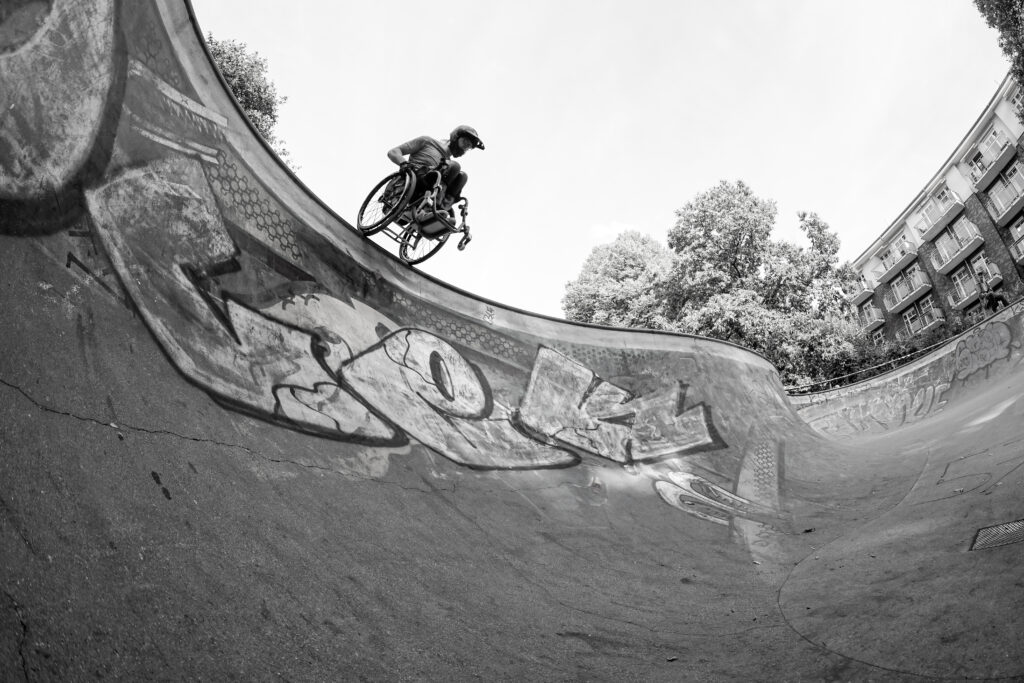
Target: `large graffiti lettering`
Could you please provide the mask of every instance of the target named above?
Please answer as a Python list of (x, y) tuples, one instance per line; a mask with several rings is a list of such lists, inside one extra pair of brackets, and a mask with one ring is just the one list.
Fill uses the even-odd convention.
[(951, 387), (947, 381), (915, 387), (896, 382), (886, 386), (865, 388), (869, 393), (858, 401), (850, 400), (836, 407), (826, 404), (803, 410), (803, 417), (815, 428), (834, 437), (860, 432), (871, 432), (882, 431), (913, 423), (940, 411), (946, 403), (945, 393)]
[(937, 414), (950, 402), (967, 394), (978, 382), (988, 378), (991, 372), (1015, 372), (1024, 358), (1021, 348), (1024, 337), (1024, 305), (1016, 304), (998, 312), (989, 320), (967, 331), (928, 356), (895, 373), (887, 380), (866, 382), (840, 389), (791, 398), (800, 416), (818, 431), (831, 436), (846, 436), (864, 432), (879, 432), (891, 430)]
[(457, 463), (476, 468), (529, 469), (569, 466), (579, 461), (572, 453), (537, 442), (515, 428), (508, 408), (494, 402), (489, 385), (480, 369), (471, 364), (448, 343), (432, 334), (417, 330), (400, 330), (341, 366), (339, 373), (343, 384), (402, 427), (404, 432)]
[(926, 358), (912, 364), (885, 381), (874, 381), (812, 395), (792, 397), (800, 416), (820, 432), (832, 436), (846, 436), (859, 433), (888, 431), (937, 414), (951, 401), (966, 393), (979, 377), (987, 378), (993, 370), (1014, 370), (1024, 358), (1021, 340), (1024, 336), (1024, 309), (1020, 305), (1001, 310), (990, 320), (966, 332)]
[(706, 406), (696, 405), (684, 410), (686, 386), (677, 383), (649, 396), (638, 397), (601, 379), (586, 367), (549, 348), (542, 347), (538, 352), (526, 395), (519, 411), (525, 425), (552, 438), (618, 462), (647, 461), (669, 455), (722, 447)]
[[(4, 41), (8, 50), (0, 49), (0, 70), (3, 74), (3, 86), (0, 90), (0, 198), (34, 199), (64, 187), (84, 165), (100, 135), (106, 113), (106, 104), (116, 80), (114, 41), (115, 7), (113, 0), (82, 1), (56, 0), (44, 15), (32, 17), (34, 31)], [(23, 7), (23, 13), (39, 8)], [(16, 23), (12, 17), (7, 25)]]
[[(54, 0), (48, 5), (30, 3), (36, 28), (25, 34), (0, 35), (0, 60), (6, 70), (0, 104), (0, 194), (0, 199), (41, 203), (73, 185), (78, 205), (76, 235), (89, 238), (104, 261), (96, 270), (119, 280), (99, 280), (89, 265), (68, 252), (68, 259), (136, 311), (177, 369), (224, 406), (300, 432), (358, 445), (361, 453), (406, 454), (417, 444), (467, 469), (537, 470), (572, 467), (591, 457), (620, 465), (625, 476), (640, 476), (668, 504), (715, 524), (739, 517), (754, 525), (778, 520), (780, 450), (754, 438), (740, 458), (721, 435), (707, 394), (703, 364), (714, 352), (668, 352), (638, 382), (630, 370), (603, 377), (594, 359), (608, 351), (599, 344), (580, 347), (492, 329), (498, 319), (494, 306), (461, 327), (475, 327), (465, 335), (447, 334), (449, 312), (437, 306), (431, 326), (402, 318), (426, 300), (388, 285), (389, 293), (366, 291), (366, 282), (388, 282), (324, 238), (323, 227), (310, 225), (310, 210), (297, 211), (234, 146), (250, 132), (237, 114), (211, 105), (160, 40), (157, 13), (148, 4)], [(41, 94), (26, 84), (53, 67), (65, 74), (89, 73)], [(145, 45), (118, 34), (120, 26), (145, 26)], [(76, 44), (51, 63), (51, 43)], [(781, 401), (774, 391), (747, 402)], [(398, 299), (418, 301), (403, 308), (392, 305)], [(90, 85), (70, 94), (78, 80)]]

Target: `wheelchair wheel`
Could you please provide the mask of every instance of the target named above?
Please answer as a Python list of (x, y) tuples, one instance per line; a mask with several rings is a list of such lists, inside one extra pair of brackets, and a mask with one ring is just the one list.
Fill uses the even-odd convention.
[(432, 238), (425, 237), (419, 231), (415, 225), (411, 225), (402, 233), (400, 242), (399, 255), (403, 262), (409, 265), (414, 265), (425, 261), (443, 247), (451, 232), (444, 232)]
[(365, 237), (377, 233), (398, 217), (406, 207), (413, 194), (416, 185), (414, 173), (407, 168), (386, 177), (377, 184), (369, 194), (360, 208), (357, 219), (357, 227)]

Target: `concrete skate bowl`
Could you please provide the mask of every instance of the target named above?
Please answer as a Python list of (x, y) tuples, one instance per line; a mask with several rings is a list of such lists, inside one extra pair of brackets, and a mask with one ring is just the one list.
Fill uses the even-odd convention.
[[(0, 659), (4, 680), (160, 679), (325, 680), (435, 679), (896, 680), (1021, 677), (1022, 552), (1011, 523), (1023, 518), (1019, 384), (1020, 315), (1012, 310), (986, 324), (999, 351), (969, 373), (933, 354), (929, 404), (888, 420), (855, 421), (852, 397), (816, 396), (794, 407), (767, 361), (742, 348), (699, 338), (572, 325), (473, 297), (401, 265), (311, 195), (272, 155), (244, 121), (209, 61), (189, 5), (174, 1), (24, 0), (0, 7), (0, 269), (5, 311), (0, 359)], [(864, 386), (918, 389), (890, 374)]]

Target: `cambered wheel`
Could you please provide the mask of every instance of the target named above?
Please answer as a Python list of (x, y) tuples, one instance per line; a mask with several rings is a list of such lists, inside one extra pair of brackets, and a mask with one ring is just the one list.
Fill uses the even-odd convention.
[(415, 226), (410, 226), (402, 233), (399, 251), (400, 258), (409, 265), (414, 265), (422, 262), (434, 255), (445, 243), (451, 233), (444, 232), (435, 237), (424, 237)]
[(364, 236), (372, 235), (380, 231), (397, 218), (407, 206), (415, 190), (415, 176), (411, 170), (404, 169), (386, 177), (377, 184), (360, 207), (357, 219), (357, 226)]

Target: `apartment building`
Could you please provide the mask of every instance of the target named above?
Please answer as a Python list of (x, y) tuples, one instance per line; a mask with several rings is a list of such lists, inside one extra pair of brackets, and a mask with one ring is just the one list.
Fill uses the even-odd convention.
[(1024, 130), (1017, 113), (1024, 108), (1024, 89), (1008, 75), (971, 129), (935, 175), (889, 227), (852, 263), (860, 274), (859, 287), (847, 296), (859, 324), (875, 340), (913, 337), (946, 324), (959, 315), (975, 321), (989, 312), (982, 308), (981, 289), (989, 286), (1012, 302), (1024, 293)]

